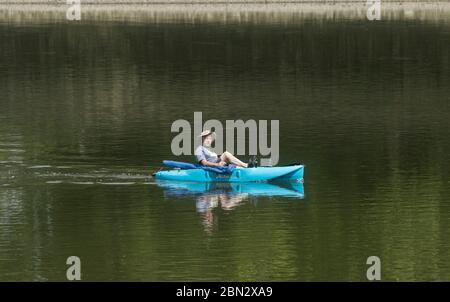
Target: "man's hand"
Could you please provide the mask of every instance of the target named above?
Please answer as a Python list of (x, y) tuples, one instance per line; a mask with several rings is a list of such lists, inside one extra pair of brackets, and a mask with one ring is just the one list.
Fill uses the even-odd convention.
[(225, 165), (227, 163), (223, 161), (220, 161), (217, 165), (220, 167)]

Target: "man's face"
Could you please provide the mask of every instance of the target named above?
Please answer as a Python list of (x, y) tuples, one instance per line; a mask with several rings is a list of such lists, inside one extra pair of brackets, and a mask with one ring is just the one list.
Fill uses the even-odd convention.
[(210, 147), (213, 141), (213, 139), (212, 135), (209, 135), (205, 137), (203, 141), (203, 145), (207, 147)]

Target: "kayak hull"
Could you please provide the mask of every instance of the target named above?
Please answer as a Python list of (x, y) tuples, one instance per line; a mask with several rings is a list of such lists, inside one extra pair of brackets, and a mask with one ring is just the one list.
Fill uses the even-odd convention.
[(201, 182), (257, 182), (281, 180), (286, 181), (303, 181), (304, 165), (292, 165), (294, 166), (274, 167), (240, 168), (235, 169), (231, 174), (220, 174), (203, 170), (205, 169), (176, 169), (156, 172), (154, 175), (157, 179), (178, 181)]

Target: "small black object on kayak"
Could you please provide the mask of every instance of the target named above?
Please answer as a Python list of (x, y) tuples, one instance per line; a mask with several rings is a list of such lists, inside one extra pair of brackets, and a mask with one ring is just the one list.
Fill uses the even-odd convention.
[(256, 156), (251, 156), (248, 163), (248, 168), (254, 168), (258, 167), (258, 160)]

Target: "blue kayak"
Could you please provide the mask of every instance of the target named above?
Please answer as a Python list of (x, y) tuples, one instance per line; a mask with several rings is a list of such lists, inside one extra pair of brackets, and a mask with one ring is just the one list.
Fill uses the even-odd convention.
[(303, 181), (304, 165), (297, 165), (274, 167), (239, 168), (223, 170), (216, 170), (201, 166), (187, 163), (181, 163), (169, 161), (165, 161), (166, 166), (177, 167), (171, 170), (157, 171), (154, 175), (157, 179), (164, 180), (182, 181), (203, 182), (250, 182), (273, 181), (279, 180), (288, 181)]

